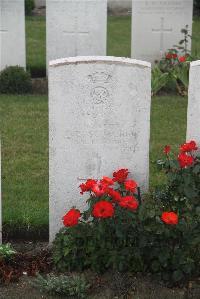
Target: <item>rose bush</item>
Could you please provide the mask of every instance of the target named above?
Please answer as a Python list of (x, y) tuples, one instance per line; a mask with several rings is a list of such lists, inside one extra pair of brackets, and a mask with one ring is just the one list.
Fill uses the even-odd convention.
[(199, 274), (200, 264), (200, 210), (199, 206), (200, 190), (200, 159), (198, 158), (196, 142), (191, 141), (180, 146), (180, 152), (174, 156), (169, 145), (164, 148), (164, 159), (159, 161), (159, 167), (167, 174), (167, 183), (159, 188), (147, 198), (140, 199), (140, 190), (136, 181), (128, 177), (128, 169), (121, 169), (113, 173), (113, 177), (104, 177), (99, 181), (91, 179), (80, 185), (80, 191), (81, 195), (87, 192), (89, 196), (87, 201), (88, 209), (82, 213), (74, 207), (62, 218), (64, 226), (57, 235), (53, 247), (55, 264), (58, 270), (62, 271), (91, 269), (95, 271), (102, 272), (109, 270), (140, 272), (149, 272), (161, 279), (173, 283), (178, 283)]
[(80, 211), (73, 207), (63, 218), (64, 227), (57, 236), (54, 245), (54, 260), (56, 265), (59, 270), (82, 270), (86, 268), (90, 268), (96, 271), (104, 271), (108, 269), (113, 269), (121, 271), (129, 270), (129, 268), (133, 268), (138, 271), (142, 271), (142, 266), (139, 252), (137, 247), (138, 239), (138, 233), (137, 229), (138, 221), (138, 208), (141, 200), (138, 191), (138, 184), (132, 179), (128, 178), (129, 173), (127, 169), (120, 169), (112, 173), (114, 177), (110, 178), (105, 176), (99, 181), (91, 179), (80, 185), (80, 194), (89, 193), (88, 205), (88, 209), (80, 214)]
[(189, 82), (189, 70), (190, 62), (198, 59), (191, 55), (191, 51), (189, 49), (189, 44), (191, 37), (190, 33), (190, 29), (187, 24), (181, 31), (183, 38), (179, 41), (178, 45), (176, 45), (172, 48), (167, 51), (163, 56), (160, 61), (156, 61), (155, 66), (152, 71), (152, 94), (155, 95), (161, 90), (165, 91), (169, 91), (177, 93), (183, 96), (188, 94), (187, 93)]

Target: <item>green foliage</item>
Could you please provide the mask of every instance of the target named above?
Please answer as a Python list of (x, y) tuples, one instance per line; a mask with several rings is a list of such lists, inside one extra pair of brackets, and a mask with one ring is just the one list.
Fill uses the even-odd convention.
[[(149, 272), (172, 285), (180, 283), (199, 275), (200, 263), (200, 210), (199, 206), (200, 192), (200, 161), (197, 157), (191, 167), (181, 167), (176, 159), (170, 161), (168, 152), (166, 161), (159, 160), (159, 167), (166, 169), (167, 181), (166, 185), (156, 190), (151, 197), (143, 200), (136, 212), (126, 209), (114, 203), (115, 211), (113, 217), (97, 219), (92, 216), (93, 205), (100, 199), (92, 194), (88, 201), (89, 207), (82, 215), (82, 219), (77, 225), (70, 227), (64, 227), (57, 235), (53, 245), (53, 255), (56, 268), (60, 271), (71, 271), (75, 270), (82, 271), (88, 268), (98, 272), (103, 272), (108, 270), (122, 272)], [(168, 223), (163, 217), (163, 212), (173, 212), (178, 220), (174, 223)], [(122, 183), (119, 189), (123, 194), (125, 190)], [(104, 198), (109, 199), (105, 193)], [(192, 142), (192, 146), (196, 145)]]
[(189, 82), (189, 64), (193, 59), (188, 48), (189, 41), (192, 37), (189, 33), (189, 28), (187, 24), (181, 31), (183, 38), (179, 41), (178, 45), (174, 45), (174, 48), (168, 50), (168, 51), (165, 55), (161, 60), (155, 67), (152, 72), (152, 91), (153, 95), (157, 94), (161, 89), (170, 91), (177, 92), (181, 95), (187, 95), (187, 93)]
[(46, 278), (38, 274), (33, 284), (35, 287), (39, 288), (41, 292), (45, 292), (54, 295), (63, 295), (67, 296), (71, 298), (86, 298), (86, 293), (90, 286), (83, 275), (72, 275), (68, 276), (64, 275), (56, 276), (53, 274), (48, 274)]
[[(164, 169), (167, 179), (167, 184), (164, 188), (164, 193), (170, 206), (174, 203), (175, 207), (181, 212), (186, 209), (190, 212), (198, 207), (199, 203), (200, 195), (200, 157), (197, 152), (194, 159), (194, 151), (186, 153), (186, 157), (191, 157), (193, 162), (191, 165), (186, 165), (185, 167), (181, 167), (178, 161), (178, 155), (174, 155), (171, 153), (167, 154), (165, 160), (159, 160), (158, 165), (163, 171)], [(181, 154), (181, 147), (180, 152)]]
[(23, 94), (31, 92), (32, 87), (30, 74), (23, 69), (22, 67), (16, 66), (10, 66), (3, 70), (0, 74), (0, 93), (9, 94)]
[(185, 209), (179, 212), (179, 223), (175, 226), (163, 224), (160, 217), (161, 215), (161, 211), (167, 207), (167, 210), (177, 209), (176, 202), (172, 196), (171, 198), (171, 202), (162, 201), (160, 197), (158, 201), (150, 199), (143, 204), (140, 210), (139, 218), (142, 224), (140, 234), (141, 236), (139, 246), (143, 259), (143, 261), (146, 267), (146, 271), (150, 272), (157, 276), (158, 279), (161, 279), (167, 282), (171, 285), (179, 283), (188, 280), (194, 275), (199, 276), (200, 258), (200, 239), (199, 235), (200, 231), (199, 227), (200, 223), (200, 218), (195, 210), (193, 211)]
[[(59, 271), (71, 271), (76, 270), (81, 271), (88, 268), (98, 272), (104, 272), (109, 269), (117, 271), (127, 271), (134, 268), (137, 272), (142, 270), (142, 266), (137, 246), (138, 235), (136, 227), (136, 214), (131, 212), (127, 213), (125, 212), (117, 211), (115, 221), (108, 219), (98, 221), (94, 221), (94, 223), (79, 223), (76, 227), (63, 228), (56, 237), (53, 249), (54, 263)], [(136, 254), (132, 254), (133, 250)]]
[(30, 16), (31, 15), (33, 10), (35, 7), (34, 0), (25, 0), (25, 12), (26, 16)]
[(0, 260), (3, 259), (8, 259), (17, 252), (12, 248), (11, 244), (7, 243), (8, 244), (4, 244), (0, 245)]
[(196, 14), (200, 12), (200, 0), (194, 0), (194, 13)]
[(162, 72), (158, 66), (155, 66), (152, 70), (152, 77), (151, 81), (152, 95), (154, 95), (158, 93), (165, 85), (166, 87), (167, 82), (169, 81), (169, 77), (168, 73), (166, 73)]

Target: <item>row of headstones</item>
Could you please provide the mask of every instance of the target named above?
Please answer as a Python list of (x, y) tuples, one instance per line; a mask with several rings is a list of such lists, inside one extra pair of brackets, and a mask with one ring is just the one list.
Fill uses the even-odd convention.
[[(47, 3), (47, 13), (46, 17), (47, 21), (47, 65), (50, 60), (65, 57), (70, 57), (88, 55), (106, 55), (107, 27), (107, 0), (49, 0)], [(178, 0), (174, 1), (168, 0), (144, 1), (132, 0), (132, 57), (138, 59), (153, 62), (160, 59), (164, 53), (181, 39), (181, 29), (188, 25), (192, 30), (192, 22), (193, 0)], [(25, 38), (24, 0), (0, 0), (0, 70), (10, 65), (19, 65), (25, 67), (26, 63)]]
[[(144, 191), (148, 191), (149, 171), (149, 148), (150, 126), (151, 86), (151, 68), (149, 63), (130, 59), (102, 57), (76, 57), (56, 60), (50, 64), (49, 73), (49, 197), (49, 207), (50, 241), (52, 241), (62, 224), (61, 220), (64, 213), (73, 206), (84, 208), (84, 199), (80, 197), (78, 186), (88, 178), (98, 179), (105, 175), (111, 175), (113, 170), (119, 168), (128, 168)], [(187, 122), (187, 139), (194, 139), (200, 144), (200, 61), (191, 62), (189, 96)], [(2, 239), (1, 212), (1, 191), (0, 194), (0, 244)], [(0, 190), (1, 188), (1, 172), (0, 174)]]

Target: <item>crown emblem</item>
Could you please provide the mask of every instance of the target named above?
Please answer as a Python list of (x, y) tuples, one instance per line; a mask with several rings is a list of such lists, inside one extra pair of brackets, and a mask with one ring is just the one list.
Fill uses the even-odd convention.
[(90, 80), (94, 83), (108, 83), (110, 81), (111, 77), (111, 75), (105, 72), (96, 72), (88, 76)]

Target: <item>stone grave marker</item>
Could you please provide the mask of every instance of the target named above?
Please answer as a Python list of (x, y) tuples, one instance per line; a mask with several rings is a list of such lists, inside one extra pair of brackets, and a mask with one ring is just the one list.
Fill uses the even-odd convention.
[[(152, 63), (156, 60), (160, 60), (166, 52), (175, 45), (183, 38), (181, 31), (188, 24), (190, 32), (191, 35), (192, 29), (193, 0), (132, 0), (132, 57), (138, 59), (146, 60)], [(191, 47), (191, 41), (189, 44), (189, 50)]]
[(190, 79), (189, 86), (188, 101), (187, 122), (187, 140), (193, 140), (197, 141), (199, 146), (200, 146), (200, 60), (198, 61), (191, 62), (190, 67)]
[(1, 185), (1, 141), (0, 143), (0, 246), (2, 243), (2, 200)]
[(120, 168), (128, 168), (133, 176), (137, 180), (144, 191), (148, 191), (149, 171), (149, 146), (150, 124), (151, 84), (151, 68), (149, 63), (126, 58), (106, 57), (76, 57), (51, 61), (49, 69), (49, 156), (50, 164), (49, 168), (50, 192), (50, 242), (62, 225), (62, 217), (73, 205), (83, 209), (86, 203), (80, 194), (79, 185), (89, 178), (100, 179), (103, 175), (111, 176), (113, 171)]
[(18, 65), (24, 67), (26, 66), (26, 62), (25, 39), (25, 15), (24, 0), (0, 0), (0, 70), (4, 69), (7, 66), (13, 66)]
[(47, 65), (50, 60), (65, 57), (72, 57), (80, 55), (106, 55), (107, 24), (107, 0), (49, 0), (47, 3)]

